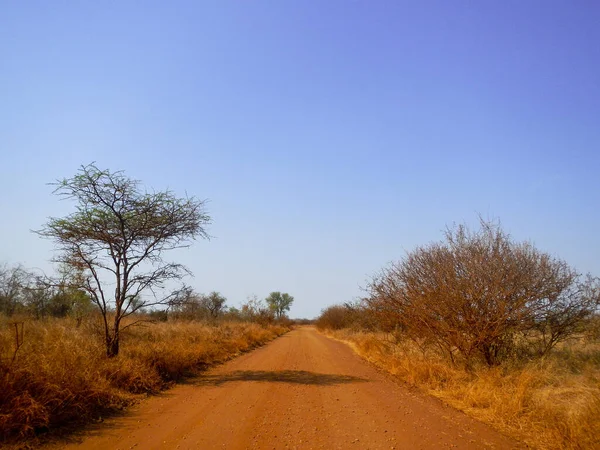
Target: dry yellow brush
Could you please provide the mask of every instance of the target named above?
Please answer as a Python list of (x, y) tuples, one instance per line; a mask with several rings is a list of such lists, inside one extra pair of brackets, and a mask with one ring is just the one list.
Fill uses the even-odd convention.
[(352, 331), (347, 330), (327, 331), (330, 336), (348, 342), (356, 352), (381, 368), (441, 399), (453, 406), (538, 449), (600, 449), (600, 344), (579, 340), (566, 344), (544, 360), (517, 364), (510, 367), (480, 368), (471, 373), (454, 367), (446, 361), (410, 342), (397, 342), (388, 334)]
[(85, 323), (78, 327), (74, 320), (60, 319), (41, 321), (26, 320), (21, 331), (21, 325), (0, 318), (0, 420), (0, 440), (29, 437), (37, 432), (94, 420), (106, 413), (120, 409), (139, 398), (139, 394), (152, 393), (165, 388), (168, 384), (211, 364), (226, 360), (235, 355), (260, 345), (287, 331), (285, 327), (275, 325), (263, 326), (252, 323), (233, 322), (210, 325), (194, 322), (168, 322), (130, 327), (122, 337), (122, 350), (119, 357), (108, 359), (94, 323)]

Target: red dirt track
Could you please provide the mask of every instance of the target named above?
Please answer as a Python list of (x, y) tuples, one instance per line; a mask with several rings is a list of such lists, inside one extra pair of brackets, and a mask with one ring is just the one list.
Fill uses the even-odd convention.
[(128, 410), (124, 417), (109, 419), (65, 446), (70, 449), (316, 449), (489, 449), (525, 448), (526, 447), (432, 398), (410, 391), (356, 356), (348, 346), (320, 335), (313, 327), (301, 327), (254, 351), (206, 372), (200, 377), (147, 400)]

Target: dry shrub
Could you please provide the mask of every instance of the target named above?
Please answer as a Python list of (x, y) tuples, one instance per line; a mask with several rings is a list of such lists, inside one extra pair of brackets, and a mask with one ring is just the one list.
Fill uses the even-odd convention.
[(378, 317), (374, 315), (370, 309), (360, 302), (349, 302), (341, 304), (335, 304), (323, 309), (315, 322), (318, 329), (340, 330), (346, 328), (356, 330), (374, 330), (382, 328)]
[(469, 372), (453, 365), (431, 347), (419, 346), (416, 342), (399, 339), (389, 333), (358, 332), (347, 330), (327, 331), (330, 336), (348, 343), (359, 355), (408, 383), (417, 387), (480, 420), (489, 424), (535, 448), (548, 449), (598, 449), (600, 438), (600, 344), (575, 340), (567, 343), (544, 359), (493, 367), (482, 365)]
[(14, 327), (5, 319), (0, 319), (0, 440), (28, 438), (39, 432), (91, 421), (103, 415), (122, 408), (139, 398), (138, 394), (154, 393), (187, 375), (191, 375), (211, 364), (225, 360), (264, 343), (288, 330), (280, 326), (262, 326), (250, 323), (227, 323), (207, 325), (193, 322), (149, 324), (142, 327), (130, 327), (122, 339), (122, 352), (117, 358), (106, 358), (102, 341), (98, 337), (92, 323), (78, 328), (73, 320), (59, 319), (43, 321), (29, 321), (24, 324), (24, 341), (15, 355)]
[[(399, 261), (393, 263), (374, 276), (367, 286), (368, 295), (364, 302), (379, 319), (379, 328), (389, 330), (390, 325), (400, 328), (412, 338), (425, 338), (431, 340), (454, 361), (460, 361), (468, 368), (482, 361), (491, 366), (505, 363), (524, 351), (541, 356), (546, 355), (559, 343), (578, 333), (600, 304), (600, 280), (589, 275), (583, 276), (561, 259), (539, 250), (529, 242), (516, 242), (496, 223), (481, 220), (480, 229), (473, 231), (464, 226), (447, 229), (445, 240), (416, 248)], [(524, 339), (528, 341), (527, 349), (523, 349), (516, 344)]]

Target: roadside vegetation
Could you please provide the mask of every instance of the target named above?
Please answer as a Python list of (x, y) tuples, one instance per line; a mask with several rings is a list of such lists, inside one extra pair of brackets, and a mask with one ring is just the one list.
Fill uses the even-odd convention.
[(323, 311), (316, 324), (325, 333), (349, 343), (360, 355), (403, 380), (536, 448), (559, 449), (597, 449), (600, 442), (600, 327), (599, 305), (600, 287), (597, 279), (579, 274), (565, 262), (535, 248), (531, 243), (516, 243), (495, 223), (481, 221), (480, 228), (474, 232), (463, 226), (448, 229), (444, 241), (417, 248), (400, 261), (391, 264), (373, 277), (366, 288), (367, 295), (359, 302), (331, 306)]
[(103, 352), (102, 320), (97, 316), (84, 319), (80, 324), (73, 318), (49, 318), (42, 320), (32, 320), (22, 317), (0, 318), (0, 436), (3, 440), (31, 438), (42, 432), (98, 420), (125, 407), (140, 398), (140, 394), (152, 394), (166, 388), (183, 377), (197, 374), (208, 366), (224, 361), (267, 342), (289, 330), (286, 326), (239, 321), (224, 321), (204, 322), (192, 320), (172, 320), (129, 327), (122, 335), (122, 348), (118, 357), (110, 358)]
[(202, 295), (181, 282), (190, 271), (184, 265), (164, 259), (170, 250), (188, 247), (196, 238), (209, 238), (205, 227), (212, 222), (201, 201), (194, 198), (178, 198), (171, 192), (148, 189), (122, 172), (103, 171), (92, 164), (82, 167), (74, 177), (55, 182), (56, 194), (75, 203), (74, 213), (61, 218), (50, 218), (37, 234), (54, 242), (58, 250), (55, 259), (57, 273), (52, 276), (42, 275), (19, 265), (0, 264), (0, 444), (15, 441), (32, 443), (41, 433), (64, 429), (99, 420), (125, 407), (145, 395), (156, 393), (183, 378), (263, 344), (288, 331), (291, 323), (285, 315), (294, 299), (289, 294), (271, 293), (264, 301), (252, 296), (238, 308), (227, 305), (227, 299), (217, 291)]
[[(293, 322), (283, 315), (277, 319), (275, 309), (255, 296), (250, 297), (238, 308), (228, 305), (225, 297), (218, 292), (198, 293), (188, 287), (178, 293), (178, 302), (161, 309), (140, 309), (125, 318), (121, 324), (119, 355), (107, 355), (105, 336), (105, 318), (85, 291), (74, 289), (70, 282), (54, 285), (48, 284), (33, 272), (22, 267), (3, 264), (0, 268), (0, 442), (33, 442), (47, 431), (68, 430), (83, 424), (101, 420), (146, 396), (156, 393), (187, 377), (196, 375), (211, 365), (222, 362), (266, 343), (289, 330)], [(113, 319), (109, 311), (107, 320)]]

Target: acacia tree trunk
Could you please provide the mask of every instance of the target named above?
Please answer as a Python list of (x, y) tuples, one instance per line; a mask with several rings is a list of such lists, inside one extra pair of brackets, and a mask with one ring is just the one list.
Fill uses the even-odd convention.
[(112, 330), (107, 328), (105, 331), (106, 353), (108, 358), (116, 357), (119, 353), (119, 327), (120, 323), (116, 318)]
[(107, 357), (111, 358), (117, 356), (119, 352), (119, 339), (118, 334), (110, 334), (106, 341), (106, 345)]

